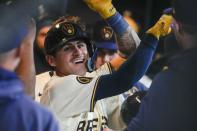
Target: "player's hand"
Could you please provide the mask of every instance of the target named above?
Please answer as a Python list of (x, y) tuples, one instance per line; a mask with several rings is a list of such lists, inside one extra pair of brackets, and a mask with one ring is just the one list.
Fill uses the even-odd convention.
[(84, 0), (91, 10), (92, 9), (94, 11), (95, 11), (101, 15), (101, 18), (102, 16), (105, 20), (106, 19), (112, 16), (116, 13), (116, 9), (114, 7), (112, 3), (112, 0)]
[(27, 45), (32, 45), (32, 47), (35, 39), (36, 33), (36, 23), (34, 19), (32, 18), (28, 18), (30, 19), (28, 23), (28, 32), (26, 36), (23, 40), (23, 43)]
[(158, 39), (161, 37), (168, 35), (171, 31), (172, 17), (173, 16), (169, 15), (163, 14), (165, 15), (162, 15), (155, 25), (149, 29), (146, 33), (151, 34), (157, 38)]

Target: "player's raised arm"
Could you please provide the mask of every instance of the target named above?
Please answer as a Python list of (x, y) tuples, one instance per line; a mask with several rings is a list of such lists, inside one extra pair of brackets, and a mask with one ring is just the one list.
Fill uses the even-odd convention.
[(133, 57), (129, 57), (129, 59), (115, 72), (111, 75), (109, 75), (101, 76), (98, 85), (96, 89), (96, 97), (95, 95), (96, 100), (102, 99), (103, 98), (112, 96), (120, 94), (130, 89), (145, 73), (150, 64), (158, 42), (159, 37), (167, 35), (169, 32), (170, 27), (172, 19), (172, 17), (168, 15), (163, 15), (155, 25), (147, 31), (146, 37), (141, 41), (140, 45), (137, 50)]
[(35, 66), (33, 56), (33, 44), (35, 39), (36, 29), (36, 25), (34, 20), (30, 18), (29, 19), (29, 28), (28, 33), (24, 39), (23, 39), (21, 47), (21, 55), (20, 53), (21, 58), (21, 62), (20, 62), (18, 67), (17, 67), (16, 71), (22, 81), (23, 81), (25, 89), (24, 87), (24, 89), (27, 95), (28, 95), (34, 98), (35, 96)]
[(110, 62), (113, 68), (116, 69), (126, 60), (123, 58), (126, 58), (134, 53), (138, 46), (140, 42), (140, 40), (137, 34), (136, 33), (128, 24), (119, 13), (120, 12), (117, 12), (115, 8), (112, 4), (112, 0), (84, 0), (89, 7), (91, 9), (95, 11), (100, 14), (100, 16), (106, 20), (111, 27), (112, 27), (116, 34), (118, 47), (119, 51), (119, 54), (121, 58), (115, 59)]

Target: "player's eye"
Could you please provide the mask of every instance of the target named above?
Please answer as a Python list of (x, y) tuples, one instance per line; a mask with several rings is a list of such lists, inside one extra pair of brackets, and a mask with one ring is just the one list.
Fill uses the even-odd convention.
[(77, 46), (78, 48), (82, 48), (86, 46), (86, 44), (81, 42), (82, 43), (78, 43)]
[(72, 49), (71, 48), (70, 46), (65, 46), (64, 49), (64, 51), (68, 51)]

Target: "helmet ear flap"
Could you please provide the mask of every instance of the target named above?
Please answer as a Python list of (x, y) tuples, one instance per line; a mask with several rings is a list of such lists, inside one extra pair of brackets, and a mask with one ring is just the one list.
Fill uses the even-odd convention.
[(96, 46), (93, 41), (89, 41), (91, 42), (87, 43), (87, 47), (89, 55), (89, 57), (87, 61), (87, 66), (88, 72), (92, 72), (94, 69), (94, 62), (96, 58), (97, 54), (97, 50)]
[(94, 69), (94, 64), (90, 56), (87, 61), (86, 65), (88, 72), (92, 72)]
[(86, 36), (80, 39), (83, 40), (86, 44), (89, 56), (90, 57), (92, 57), (96, 48), (96, 47), (93, 41), (91, 40)]

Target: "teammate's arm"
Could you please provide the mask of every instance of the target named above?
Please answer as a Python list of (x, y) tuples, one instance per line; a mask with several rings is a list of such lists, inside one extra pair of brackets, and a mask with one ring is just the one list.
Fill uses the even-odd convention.
[(89, 7), (90, 8), (100, 14), (102, 18), (104, 18), (113, 29), (115, 31), (117, 39), (117, 43), (120, 57), (114, 59), (110, 62), (112, 66), (114, 69), (118, 69), (121, 64), (125, 61), (127, 57), (134, 53), (136, 49), (140, 42), (140, 40), (138, 36), (134, 30), (132, 29), (131, 28), (123, 18), (116, 10), (112, 4), (112, 0), (84, 0)]
[(153, 36), (149, 34), (147, 34), (147, 36), (141, 41), (140, 45), (133, 56), (131, 57), (129, 57), (127, 61), (121, 65), (119, 69), (111, 74), (107, 75), (104, 75), (99, 78), (98, 85), (96, 91), (95, 100), (99, 100), (104, 98), (120, 94), (127, 91), (128, 90), (144, 75), (147, 69), (150, 64), (154, 53), (157, 46), (158, 40), (158, 39)]
[(129, 59), (115, 72), (111, 75), (109, 75), (101, 76), (97, 87), (96, 97), (95, 95), (96, 100), (102, 99), (103, 98), (112, 96), (120, 94), (128, 90), (143, 76), (151, 62), (154, 53), (160, 36), (164, 36), (168, 34), (169, 32), (172, 20), (172, 17), (168, 15), (163, 15), (155, 25), (147, 31), (145, 38), (141, 41), (140, 45), (134, 55), (129, 57)]
[(25, 87), (24, 90), (26, 94), (33, 97), (34, 99), (35, 95), (35, 68), (33, 56), (33, 43), (35, 39), (36, 29), (35, 21), (32, 19), (29, 24), (29, 31), (27, 35), (22, 42), (22, 48), (20, 56), (21, 54), (21, 60), (18, 67), (17, 67), (16, 71), (20, 78), (23, 82)]

